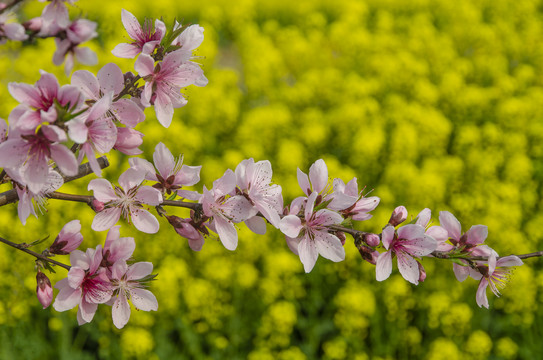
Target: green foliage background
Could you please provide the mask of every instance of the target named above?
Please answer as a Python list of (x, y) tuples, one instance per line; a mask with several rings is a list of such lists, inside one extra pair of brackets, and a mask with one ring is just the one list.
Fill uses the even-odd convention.
[[(244, 158), (269, 159), (273, 165), (275, 182), (283, 185), (285, 202), (301, 194), (296, 181), (296, 167), (306, 171), (312, 162), (324, 157), (331, 175), (348, 181), (355, 176), (382, 199), (372, 219), (359, 225), (360, 229), (378, 232), (396, 205), (405, 204), (413, 216), (424, 207), (454, 212), (466, 230), (473, 224), (489, 225), (488, 243), (502, 255), (542, 250), (543, 212), (541, 201), (543, 170), (543, 6), (540, 1), (464, 0), (272, 1), (98, 1), (80, 0), (71, 11), (99, 22), (99, 38), (91, 44), (101, 62), (92, 71), (113, 60), (126, 71), (133, 70), (133, 61), (114, 59), (109, 50), (128, 38), (119, 19), (123, 7), (139, 17), (163, 17), (169, 24), (175, 18), (205, 26), (205, 41), (198, 51), (210, 82), (206, 88), (188, 88), (189, 105), (177, 111), (171, 128), (161, 128), (150, 110), (140, 130), (146, 133), (144, 147), (148, 160), (160, 140), (176, 154), (184, 153), (187, 165), (203, 165), (200, 190)], [(475, 304), (476, 281), (457, 282), (448, 263), (424, 260), (429, 278), (415, 288), (395, 272), (385, 283), (375, 282), (374, 267), (363, 262), (351, 242), (346, 243), (347, 260), (336, 264), (321, 258), (312, 272), (306, 276), (298, 257), (289, 252), (282, 235), (270, 228), (267, 236), (256, 236), (240, 225), (240, 243), (236, 252), (228, 252), (217, 240), (210, 239), (198, 254), (161, 219), (161, 231), (155, 236), (144, 235), (123, 224), (121, 234), (137, 238), (136, 260), (152, 261), (159, 276), (152, 289), (159, 301), (158, 313), (133, 312), (129, 323), (121, 332), (113, 327), (109, 307), (101, 307), (92, 323), (78, 328), (74, 311), (59, 314), (50, 308), (43, 311), (35, 297), (35, 276), (32, 259), (3, 245), (0, 250), (0, 358), (5, 359), (310, 359), (533, 359), (543, 352), (542, 334), (543, 306), (543, 276), (541, 259), (531, 259), (519, 269), (499, 300), (489, 293), (491, 310), (481, 309)], [(104, 242), (106, 234), (90, 231), (93, 212), (85, 206), (51, 201), (46, 215), (20, 226), (14, 204), (1, 209), (0, 236), (26, 243), (48, 234), (54, 238), (65, 222), (77, 218), (83, 223), (84, 248)], [(70, 81), (51, 62), (55, 42), (47, 40), (23, 49), (11, 43), (0, 48), (0, 116), (6, 118), (16, 104), (7, 91), (8, 81), (36, 82), (40, 69), (57, 74), (62, 84)], [(105, 175), (113, 181), (128, 165), (126, 157), (112, 158)], [(87, 194), (85, 179), (64, 186), (64, 192)], [(26, 18), (40, 14), (43, 4), (31, 0), (23, 9)], [(67, 275), (59, 268), (55, 281)]]

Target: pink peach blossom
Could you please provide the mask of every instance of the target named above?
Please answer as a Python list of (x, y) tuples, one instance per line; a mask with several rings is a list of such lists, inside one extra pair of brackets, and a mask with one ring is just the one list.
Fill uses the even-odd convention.
[(121, 187), (112, 187), (111, 183), (105, 179), (94, 179), (89, 182), (88, 189), (94, 191), (94, 197), (105, 204), (105, 208), (95, 215), (91, 228), (96, 231), (102, 231), (112, 228), (122, 216), (126, 219), (130, 218), (135, 227), (142, 232), (151, 233), (156, 233), (159, 229), (159, 224), (157, 219), (148, 211), (142, 208), (144, 204), (154, 206), (158, 206), (162, 201), (162, 196), (160, 191), (149, 186), (142, 186), (145, 174), (130, 168), (119, 177), (119, 183)]
[(279, 226), (280, 230), (286, 235), (289, 246), (300, 258), (306, 273), (310, 272), (313, 268), (319, 255), (329, 259), (335, 262), (343, 261), (345, 257), (345, 251), (339, 238), (328, 231), (328, 226), (341, 224), (343, 217), (339, 214), (333, 211), (327, 209), (323, 209), (313, 212), (316, 198), (319, 194), (316, 191), (311, 193), (307, 201), (304, 213), (304, 221), (299, 217), (293, 214), (287, 215), (281, 219)]
[(152, 25), (151, 20), (147, 19), (144, 22), (143, 27), (139, 22), (135, 16), (124, 8), (122, 11), (122, 22), (125, 28), (133, 42), (129, 43), (122, 43), (117, 45), (112, 51), (113, 55), (123, 58), (135, 58), (139, 53), (147, 54), (151, 54), (160, 43), (166, 32), (166, 25), (160, 20), (155, 20), (154, 29)]

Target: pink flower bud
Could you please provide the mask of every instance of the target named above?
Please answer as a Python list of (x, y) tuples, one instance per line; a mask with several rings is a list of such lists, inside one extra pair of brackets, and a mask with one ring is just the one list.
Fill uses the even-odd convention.
[(364, 240), (368, 246), (375, 247), (379, 245), (380, 243), (380, 239), (378, 235), (377, 234), (369, 233), (364, 236)]
[(423, 282), (426, 278), (426, 272), (424, 268), (421, 263), (417, 262), (418, 263), (419, 273), (419, 282)]
[(359, 252), (363, 259), (371, 264), (375, 265), (380, 254), (379, 252), (369, 247), (364, 245), (360, 245), (358, 248)]
[(80, 233), (81, 229), (81, 225), (79, 220), (73, 220), (64, 225), (64, 226), (49, 249), (49, 252), (53, 254), (65, 255), (70, 253), (74, 250), (80, 245), (83, 240), (82, 234)]
[(399, 206), (394, 209), (394, 210), (390, 218), (389, 223), (391, 225), (395, 227), (403, 222), (407, 219), (407, 215), (408, 215), (406, 208), (403, 206)]
[(140, 132), (136, 130), (130, 128), (124, 127), (118, 127), (117, 130), (117, 139), (114, 148), (127, 155), (137, 155), (143, 152), (138, 148), (143, 142), (142, 138), (144, 135)]
[(94, 199), (91, 204), (91, 205), (95, 212), (99, 212), (103, 210), (105, 208), (105, 204), (96, 199)]
[(43, 23), (43, 19), (40, 17), (36, 17), (34, 18), (33, 18), (24, 23), (23, 25), (25, 28), (34, 32), (37, 32), (41, 30)]
[(36, 276), (37, 285), (36, 289), (37, 297), (44, 309), (48, 307), (51, 303), (53, 298), (53, 291), (50, 280), (45, 274), (40, 271), (39, 270)]

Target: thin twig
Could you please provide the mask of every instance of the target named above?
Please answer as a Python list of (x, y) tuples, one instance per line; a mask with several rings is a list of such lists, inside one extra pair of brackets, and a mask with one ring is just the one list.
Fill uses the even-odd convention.
[(70, 266), (49, 258), (43, 255), (44, 254), (37, 253), (25, 247), (25, 245), (21, 244), (14, 243), (1, 237), (0, 238), (0, 242), (1, 242), (21, 251), (22, 251), (35, 257), (39, 259), (59, 266), (62, 267), (67, 270), (70, 270)]

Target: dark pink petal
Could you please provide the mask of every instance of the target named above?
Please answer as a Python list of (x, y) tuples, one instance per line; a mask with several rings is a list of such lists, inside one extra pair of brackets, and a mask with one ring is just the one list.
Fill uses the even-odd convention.
[(137, 309), (144, 311), (156, 311), (158, 308), (158, 303), (156, 298), (150, 291), (143, 289), (139, 289), (138, 288), (130, 290), (131, 298), (132, 302)]
[[(121, 213), (121, 209), (117, 207), (112, 208), (107, 208), (96, 214), (91, 225), (91, 228), (96, 231), (101, 231), (108, 230), (116, 224), (120, 217)], [(102, 179), (94, 179), (97, 180), (104, 180)]]
[(135, 227), (140, 231), (151, 234), (158, 232), (159, 228), (159, 223), (155, 216), (152, 215), (149, 211), (141, 209), (135, 209), (130, 212), (132, 222)]
[(306, 236), (302, 238), (298, 246), (298, 251), (300, 259), (304, 267), (304, 271), (307, 273), (311, 272), (315, 264), (318, 257), (318, 252), (314, 242)]

